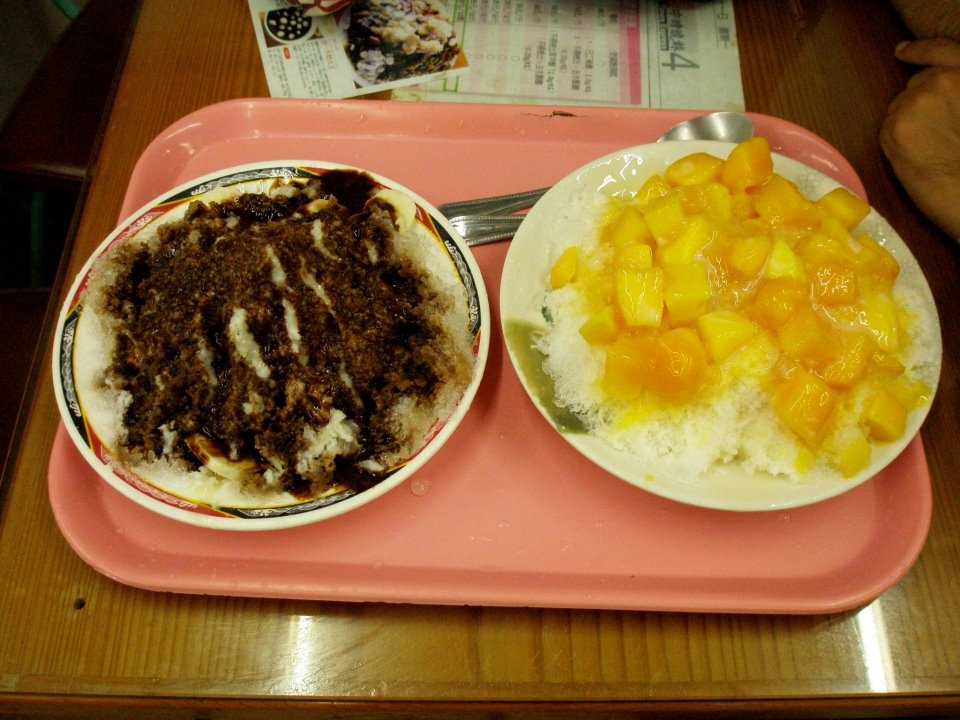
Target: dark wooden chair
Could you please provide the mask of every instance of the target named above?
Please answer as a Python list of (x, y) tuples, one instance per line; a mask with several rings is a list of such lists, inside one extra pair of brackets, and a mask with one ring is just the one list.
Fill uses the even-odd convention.
[[(37, 351), (39, 335), (50, 295), (49, 285), (68, 236), (70, 220), (82, 191), (127, 49), (140, 0), (88, 0), (45, 56), (0, 128), (0, 192), (3, 196), (6, 221), (2, 250), (6, 266), (0, 291), (0, 333), (5, 347), (0, 355), (0, 451), (4, 464), (32, 363)], [(9, 216), (19, 209), (23, 211), (24, 220)]]

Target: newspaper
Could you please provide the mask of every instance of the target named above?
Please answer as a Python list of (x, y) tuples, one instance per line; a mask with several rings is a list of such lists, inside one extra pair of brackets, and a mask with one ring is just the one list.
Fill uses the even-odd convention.
[[(358, 0), (330, 14), (304, 13), (296, 0), (248, 0), (271, 96), (342, 98), (389, 90), (393, 98), (430, 101), (611, 105), (662, 108), (740, 110), (744, 109), (733, 0), (444, 0)], [(287, 37), (276, 30), (278, 14), (287, 17)]]

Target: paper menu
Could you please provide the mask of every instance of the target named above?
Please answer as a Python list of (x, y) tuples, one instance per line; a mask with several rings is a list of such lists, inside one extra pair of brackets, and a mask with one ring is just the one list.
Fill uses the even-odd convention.
[[(390, 86), (393, 98), (434, 101), (609, 105), (674, 108), (743, 110), (744, 103), (732, 0), (446, 0), (445, 11), (466, 59), (450, 70), (425, 78), (407, 78)], [(310, 63), (263, 58), (269, 80), (283, 72), (301, 75), (300, 83), (271, 81), (271, 94), (294, 97), (345, 97), (372, 91), (368, 88), (351, 88), (349, 83), (318, 82), (320, 78), (348, 72), (334, 47), (329, 45)], [(303, 44), (289, 48), (297, 55), (314, 54)], [(249, 0), (252, 7), (271, 0)], [(410, 0), (378, 0), (403, 3)]]

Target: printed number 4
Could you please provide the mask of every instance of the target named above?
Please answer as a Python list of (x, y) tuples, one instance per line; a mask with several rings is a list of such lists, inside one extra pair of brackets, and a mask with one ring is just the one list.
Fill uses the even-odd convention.
[(662, 63), (663, 66), (675, 70), (679, 68), (689, 68), (694, 69), (699, 68), (698, 64), (675, 52), (671, 52), (669, 58), (669, 62)]

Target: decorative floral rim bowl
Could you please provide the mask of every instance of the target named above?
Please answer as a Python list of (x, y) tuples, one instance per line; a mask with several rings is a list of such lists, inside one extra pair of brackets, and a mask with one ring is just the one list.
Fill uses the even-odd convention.
[[(625, 149), (589, 162), (557, 183), (528, 213), (516, 234), (507, 255), (501, 280), (500, 311), (507, 350), (523, 387), (542, 415), (570, 445), (603, 469), (633, 485), (666, 498), (693, 505), (723, 510), (756, 511), (792, 508), (814, 503), (846, 492), (873, 477), (897, 457), (916, 436), (929, 410), (930, 402), (910, 412), (905, 431), (898, 441), (876, 445), (868, 465), (850, 478), (820, 476), (811, 472), (802, 481), (768, 473), (747, 474), (735, 461), (692, 477), (676, 471), (677, 464), (639, 453), (611, 443), (556, 401), (555, 379), (545, 372), (538, 338), (551, 327), (544, 309), (551, 268), (563, 249), (596, 232), (601, 205), (610, 197), (633, 197), (647, 178), (664, 172), (673, 161), (699, 151), (726, 159), (734, 144), (712, 141), (678, 141), (654, 143)], [(942, 341), (935, 303), (922, 271), (902, 239), (873, 208), (854, 233), (867, 232), (893, 254), (901, 268), (896, 287), (909, 289), (918, 300), (920, 317), (925, 321), (925, 357), (920, 379), (930, 388), (931, 403), (939, 379), (942, 355)], [(816, 199), (840, 184), (796, 160), (774, 154), (774, 171), (794, 182), (807, 198)], [(713, 434), (722, 433), (724, 427), (716, 427)]]
[[(470, 251), (446, 218), (423, 198), (402, 185), (371, 172), (339, 164), (320, 161), (294, 160), (265, 162), (233, 167), (192, 180), (149, 202), (123, 221), (100, 245), (79, 272), (62, 307), (56, 331), (52, 366), (57, 403), (66, 429), (83, 458), (106, 483), (142, 507), (178, 521), (202, 527), (235, 530), (269, 530), (299, 526), (331, 518), (363, 506), (406, 481), (441, 448), (465, 416), (477, 392), (488, 355), (490, 335), (490, 311), (482, 276)], [(386, 196), (407, 198), (403, 202), (413, 209), (412, 230), (431, 272), (449, 273), (444, 281), (462, 289), (464, 299), (463, 318), (472, 339), (473, 369), (459, 399), (446, 418), (438, 418), (411, 456), (385, 470), (371, 487), (339, 491), (313, 499), (231, 506), (206, 498), (190, 497), (160, 481), (147, 479), (121, 464), (92, 423), (78, 379), (75, 357), (85, 310), (84, 294), (99, 260), (110, 250), (164, 224), (182, 218), (193, 200), (223, 201), (245, 192), (264, 192), (283, 183), (303, 184), (330, 171), (361, 172), (370, 178), (375, 189), (388, 191)]]

